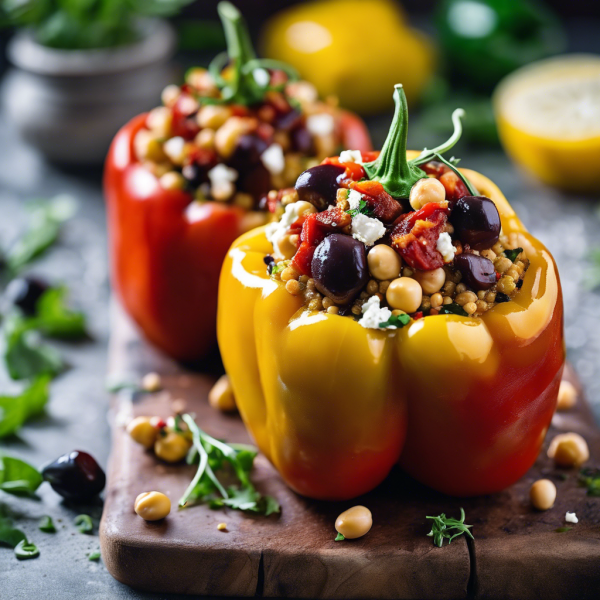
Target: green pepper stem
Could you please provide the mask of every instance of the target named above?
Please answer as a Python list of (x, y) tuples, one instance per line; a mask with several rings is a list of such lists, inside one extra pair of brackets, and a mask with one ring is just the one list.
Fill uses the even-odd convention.
[(402, 85), (397, 83), (394, 92), (395, 112), (389, 132), (379, 157), (374, 161), (363, 165), (368, 177), (381, 183), (386, 191), (394, 198), (408, 198), (412, 187), (418, 180), (427, 176), (416, 164), (408, 161), (406, 157), (408, 122), (408, 110), (406, 97)]
[(462, 134), (462, 125), (461, 118), (465, 116), (465, 111), (461, 108), (456, 108), (452, 114), (452, 121), (454, 129), (452, 136), (447, 141), (433, 149), (424, 149), (420, 155), (411, 161), (418, 165), (428, 161), (437, 154), (443, 154), (452, 148), (459, 140)]

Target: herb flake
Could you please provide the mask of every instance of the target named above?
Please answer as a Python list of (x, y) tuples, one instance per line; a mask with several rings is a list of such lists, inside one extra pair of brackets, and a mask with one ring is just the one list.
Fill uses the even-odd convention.
[(510, 249), (505, 249), (504, 251), (504, 255), (510, 260), (514, 263), (518, 256), (523, 252), (523, 248), (519, 247), (520, 248)]
[(47, 533), (56, 533), (56, 528), (51, 517), (49, 516), (44, 516), (41, 520), (38, 527), (40, 531)]
[(26, 540), (21, 540), (14, 549), (14, 553), (19, 560), (23, 560), (35, 558), (39, 556), (39, 550), (35, 544)]
[(463, 307), (456, 303), (446, 304), (441, 306), (438, 314), (452, 314), (462, 316), (468, 316), (468, 314), (463, 308)]
[(583, 468), (579, 474), (579, 484), (582, 486), (587, 488), (587, 495), (595, 497), (600, 497), (600, 468)]
[(379, 324), (379, 328), (385, 328), (391, 326), (393, 326), (399, 329), (405, 326), (410, 322), (411, 318), (407, 313), (403, 313), (398, 315), (392, 315), (388, 320)]
[(336, 537), (334, 541), (344, 541), (346, 539), (343, 534), (342, 534), (338, 532)]
[(86, 514), (80, 514), (74, 518), (74, 523), (77, 527), (80, 533), (87, 534), (91, 534), (93, 531), (93, 522), (90, 516)]
[[(461, 535), (466, 534), (474, 539), (472, 534), (469, 530), (472, 526), (464, 523), (465, 515), (463, 508), (460, 508), (461, 516), (460, 520), (449, 518), (443, 513), (438, 516), (427, 516), (426, 518), (433, 521), (431, 531), (426, 535), (433, 538), (435, 546), (442, 547), (444, 539), (448, 539), (448, 545), (452, 540)], [(451, 533), (453, 531), (456, 533)]]

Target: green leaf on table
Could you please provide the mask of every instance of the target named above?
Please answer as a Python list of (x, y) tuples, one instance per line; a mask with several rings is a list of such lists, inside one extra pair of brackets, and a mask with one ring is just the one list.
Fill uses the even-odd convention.
[(587, 488), (587, 495), (596, 497), (600, 497), (600, 469), (589, 467), (581, 469), (579, 476), (579, 484), (582, 486)]
[(90, 516), (86, 514), (81, 514), (75, 517), (74, 523), (77, 527), (80, 533), (89, 534), (93, 532), (93, 522)]
[(34, 467), (22, 460), (9, 456), (0, 453), (0, 490), (8, 493), (20, 495), (29, 494), (33, 494), (43, 481), (41, 473)]
[(43, 374), (54, 376), (60, 372), (64, 366), (63, 362), (57, 350), (47, 345), (40, 339), (39, 332), (35, 331), (35, 319), (26, 319), (18, 315), (11, 315), (5, 322), (4, 328), (5, 344), (4, 354), (6, 366), (10, 377), (16, 380), (33, 378)]
[(69, 308), (65, 301), (67, 291), (65, 287), (60, 287), (47, 290), (38, 301), (36, 308), (35, 327), (49, 337), (62, 338), (80, 338), (86, 335), (86, 327), (84, 314), (78, 311), (74, 311)]
[(9, 517), (0, 517), (0, 543), (8, 546), (14, 548), (22, 541), (26, 541), (26, 535), (20, 530), (13, 527), (12, 521)]
[(14, 549), (15, 554), (18, 559), (22, 560), (35, 558), (39, 556), (39, 550), (35, 544), (26, 540), (21, 540)]
[(10, 396), (4, 395), (0, 396), (0, 438), (16, 433), (26, 421), (42, 412), (49, 398), (49, 384), (50, 378), (46, 375), (40, 375), (19, 395), (15, 396)]
[(49, 516), (44, 516), (40, 521), (38, 528), (42, 531), (46, 533), (56, 533), (56, 528), (51, 517)]
[(101, 552), (99, 550), (91, 552), (88, 556), (88, 560), (90, 561), (94, 561), (95, 562), (100, 560), (101, 556)]
[(13, 273), (17, 273), (34, 260), (40, 256), (51, 246), (55, 243), (58, 238), (62, 224), (73, 216), (76, 211), (76, 202), (69, 196), (58, 196), (50, 200), (38, 201), (30, 205), (31, 213), (28, 227), (24, 234), (19, 237), (7, 254), (6, 259), (9, 268)]
[(344, 541), (346, 539), (343, 534), (342, 534), (338, 532), (336, 537), (334, 541)]
[(464, 524), (465, 516), (464, 510), (461, 507), (461, 516), (460, 520), (449, 518), (443, 513), (438, 516), (427, 516), (426, 518), (433, 521), (431, 531), (426, 535), (432, 537), (435, 545), (442, 548), (444, 538), (448, 540), (448, 544), (457, 537), (466, 533), (474, 540), (473, 536), (469, 529), (473, 526)]

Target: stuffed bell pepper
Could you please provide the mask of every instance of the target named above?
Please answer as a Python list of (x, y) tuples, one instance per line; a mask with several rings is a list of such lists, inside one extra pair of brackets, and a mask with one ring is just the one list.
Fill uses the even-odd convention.
[(228, 52), (218, 56), (208, 69), (191, 69), (183, 86), (168, 86), (161, 97), (164, 105), (133, 119), (117, 134), (106, 161), (105, 190), (108, 207), (113, 282), (125, 308), (152, 342), (177, 359), (190, 360), (200, 359), (215, 341), (218, 278), (222, 262), (231, 243), (243, 232), (266, 221), (275, 200), (266, 198), (269, 191), (291, 185), (302, 171), (344, 146), (370, 150), (369, 136), (360, 118), (337, 107), (334, 100), (320, 101), (312, 84), (299, 80), (292, 68), (276, 61), (256, 58), (239, 11), (224, 1), (218, 6), (226, 35)]
[(445, 144), (432, 150), (406, 153), (407, 111), (402, 86), (395, 86), (395, 116), (382, 152), (345, 151), (300, 174), (293, 189), (284, 190), (285, 204), (280, 220), (241, 236), (230, 249), (221, 275), (218, 320), (219, 347), (243, 418), (257, 444), (292, 489), (308, 497), (330, 500), (349, 499), (374, 489), (397, 463), (414, 478), (441, 492), (463, 496), (493, 493), (518, 480), (535, 461), (554, 412), (564, 361), (562, 295), (556, 264), (546, 248), (529, 234), (496, 185), (479, 173), (456, 167), (457, 160), (443, 156), (461, 136), (460, 109), (453, 114), (455, 133)]

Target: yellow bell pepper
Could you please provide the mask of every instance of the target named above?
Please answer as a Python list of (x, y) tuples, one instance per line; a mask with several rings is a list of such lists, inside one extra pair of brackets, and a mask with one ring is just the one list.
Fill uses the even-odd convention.
[(301, 3), (277, 14), (267, 24), (263, 33), (265, 55), (273, 57), (292, 65), (315, 85), (322, 96), (336, 95), (343, 106), (361, 113), (377, 113), (390, 107), (389, 89), (398, 81), (403, 82), (409, 102), (416, 101), (432, 73), (434, 66), (434, 54), (432, 46), (427, 37), (407, 25), (397, 2), (389, 0), (325, 0), (317, 2)]

